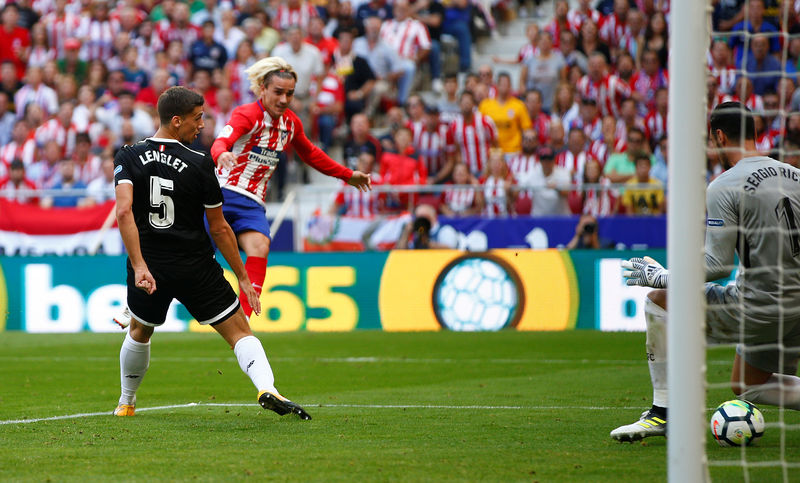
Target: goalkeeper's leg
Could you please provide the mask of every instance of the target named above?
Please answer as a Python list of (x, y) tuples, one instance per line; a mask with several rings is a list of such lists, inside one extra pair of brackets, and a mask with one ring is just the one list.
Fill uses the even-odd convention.
[(654, 290), (649, 293), (645, 303), (646, 333), (646, 352), (653, 390), (653, 405), (649, 410), (644, 412), (639, 420), (631, 424), (620, 427), (611, 432), (611, 437), (620, 441), (634, 441), (651, 436), (666, 436), (667, 406), (667, 358), (666, 307), (666, 290)]
[[(754, 403), (778, 406), (791, 409), (800, 410), (800, 378), (794, 375), (765, 372), (750, 365), (737, 353), (734, 362), (731, 381), (733, 391), (740, 398)], [(745, 378), (742, 382), (742, 374)]]

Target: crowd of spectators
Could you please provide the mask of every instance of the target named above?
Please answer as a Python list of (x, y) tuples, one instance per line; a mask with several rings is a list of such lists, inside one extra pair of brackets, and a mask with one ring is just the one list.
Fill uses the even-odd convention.
[[(345, 165), (374, 173), (375, 184), (448, 185), (434, 194), (351, 193), (338, 198), (332, 211), (360, 217), (400, 211), (421, 200), (449, 216), (470, 215), (662, 214), (666, 206), (669, 0), (603, 0), (555, 1), (546, 18), (529, 24), (516, 58), (494, 58), (492, 65), (472, 65), (472, 45), (477, 34), (499, 35), (495, 19), (507, 19), (516, 7), (506, 0), (179, 0), (19, 0), (3, 3), (0, 31), (0, 188), (7, 197), (44, 206), (83, 206), (106, 201), (113, 185), (113, 154), (121, 146), (151, 135), (158, 125), (155, 107), (158, 95), (171, 85), (187, 85), (206, 99), (206, 126), (192, 147), (207, 150), (235, 106), (255, 100), (244, 70), (258, 58), (277, 54), (291, 63), (299, 75), (292, 107), (301, 117), (310, 137), (324, 149), (341, 144)], [(758, 116), (758, 149), (796, 164), (800, 135), (800, 91), (797, 87), (800, 23), (793, 1), (780, 17), (778, 0), (713, 0), (713, 35), (708, 52), (708, 108), (727, 100), (743, 100)], [(86, 188), (87, 196), (34, 196), (28, 189)], [(443, 44), (454, 44), (457, 69), (446, 70)], [(721, 172), (721, 163), (710, 152), (707, 159), (709, 180)], [(273, 188), (281, 190), (287, 163), (281, 163)], [(518, 79), (501, 70), (503, 64), (517, 64)]]
[[(567, 0), (555, 0), (553, 16), (547, 23), (531, 22), (526, 30), (527, 40), (514, 58), (493, 57), (493, 65), (481, 65), (462, 80), (445, 74), (444, 92), (435, 100), (422, 105), (413, 95), (406, 104), (405, 125), (413, 131), (413, 146), (430, 184), (449, 183), (439, 198), (426, 200), (448, 216), (479, 214), (487, 217), (514, 215), (661, 215), (666, 209), (669, 84), (668, 61), (669, 2), (656, 0), (578, 1), (572, 10)], [(768, 0), (719, 0), (713, 2), (713, 33), (707, 55), (709, 111), (722, 101), (741, 100), (755, 113), (759, 151), (797, 166), (800, 142), (800, 97), (797, 74), (800, 57), (800, 6)], [(713, 148), (706, 155), (708, 181), (719, 175), (723, 168)], [(494, 67), (506, 64), (520, 65), (518, 80)], [(368, 155), (376, 166), (385, 155), (370, 149)], [(345, 206), (339, 211), (353, 214)], [(381, 198), (374, 204), (381, 210)]]

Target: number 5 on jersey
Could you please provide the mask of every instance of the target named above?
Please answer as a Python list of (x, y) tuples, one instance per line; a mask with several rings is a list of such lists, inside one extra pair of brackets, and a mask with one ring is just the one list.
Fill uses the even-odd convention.
[(171, 196), (164, 193), (174, 191), (174, 184), (173, 180), (161, 178), (156, 176), (150, 176), (150, 205), (157, 210), (149, 213), (149, 221), (152, 226), (157, 229), (165, 229), (170, 227), (174, 224), (175, 212), (174, 203)]

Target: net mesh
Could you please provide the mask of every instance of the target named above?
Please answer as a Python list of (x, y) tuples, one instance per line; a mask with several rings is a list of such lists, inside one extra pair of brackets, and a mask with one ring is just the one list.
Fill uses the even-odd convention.
[[(726, 262), (719, 271), (734, 272), (729, 281), (714, 287), (706, 286), (708, 342), (721, 344), (708, 347), (707, 401), (711, 408), (731, 398), (732, 380), (741, 381), (741, 397), (758, 405), (766, 419), (765, 437), (753, 446), (718, 451), (711, 437), (706, 452), (711, 475), (730, 475), (731, 468), (740, 468), (743, 481), (763, 481), (768, 474), (771, 481), (795, 481), (800, 473), (800, 418), (794, 409), (800, 409), (800, 379), (796, 377), (800, 335), (800, 187), (795, 169), (766, 160), (748, 160), (737, 170), (726, 173), (730, 159), (739, 158), (737, 149), (719, 150), (712, 125), (708, 153), (708, 228), (706, 251)], [(797, 87), (800, 52), (800, 1), (761, 0), (727, 1), (709, 2), (712, 13), (712, 35), (708, 56), (707, 108), (709, 116), (716, 107), (730, 101), (740, 101), (751, 113), (756, 135), (749, 145), (746, 136), (748, 115), (740, 116), (739, 142), (759, 153), (797, 168), (800, 164), (800, 91)], [(735, 347), (740, 358), (763, 371), (752, 372), (742, 363), (730, 371), (730, 349)], [(718, 248), (735, 239), (736, 259), (732, 264)], [(786, 375), (768, 377), (770, 371)]]

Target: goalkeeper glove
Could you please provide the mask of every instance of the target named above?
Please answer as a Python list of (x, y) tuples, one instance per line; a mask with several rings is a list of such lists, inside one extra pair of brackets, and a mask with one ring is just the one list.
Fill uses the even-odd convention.
[(655, 288), (667, 288), (669, 277), (669, 272), (660, 263), (648, 256), (642, 258), (635, 258), (625, 261), (621, 264), (624, 269), (623, 276), (626, 280), (627, 286), (645, 286)]

